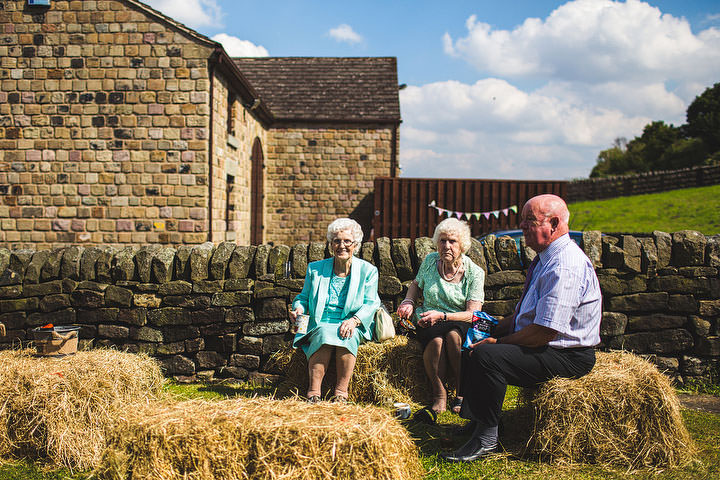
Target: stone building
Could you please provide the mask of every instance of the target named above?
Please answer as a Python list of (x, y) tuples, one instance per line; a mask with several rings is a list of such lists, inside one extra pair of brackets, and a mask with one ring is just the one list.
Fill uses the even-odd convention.
[(392, 58), (287, 58), (231, 59), (221, 45), (135, 0), (51, 0), (48, 6), (29, 6), (27, 0), (0, 0), (0, 244), (12, 248), (49, 248), (69, 245), (188, 244), (229, 241), (241, 244), (288, 243), (322, 239), (327, 222), (338, 216), (353, 216), (370, 229), (374, 177), (397, 175), (399, 108), (396, 60)]

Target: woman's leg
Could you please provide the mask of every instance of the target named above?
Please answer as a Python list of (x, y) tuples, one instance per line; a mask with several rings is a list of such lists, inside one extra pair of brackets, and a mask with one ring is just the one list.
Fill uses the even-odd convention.
[(332, 355), (333, 347), (328, 345), (324, 345), (309, 357), (308, 362), (309, 384), (307, 395), (308, 398), (315, 395), (320, 396), (321, 394), (321, 384), (327, 370), (328, 365)]
[(444, 354), (444, 342), (442, 337), (435, 337), (427, 345), (423, 353), (423, 359), (426, 373), (428, 377), (432, 389), (433, 399), (432, 409), (438, 412), (443, 412), (446, 408), (446, 391), (444, 387), (442, 377), (444, 376), (446, 368)]
[[(453, 329), (446, 334), (445, 339), (445, 351), (448, 363), (453, 372), (455, 379), (455, 386), (456, 392), (460, 392), (461, 372), (460, 374), (461, 356), (461, 350), (462, 342), (460, 334), (458, 330)], [(453, 405), (453, 410), (455, 413), (459, 413), (460, 407)], [(458, 396), (459, 401), (463, 399)]]
[(356, 361), (356, 357), (350, 351), (343, 347), (336, 347), (336, 358), (337, 380), (335, 391), (335, 396), (347, 399), (348, 395), (349, 382), (353, 372)]

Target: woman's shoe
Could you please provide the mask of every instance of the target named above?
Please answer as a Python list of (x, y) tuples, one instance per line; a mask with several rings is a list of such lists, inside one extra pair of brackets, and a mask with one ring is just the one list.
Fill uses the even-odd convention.
[(417, 421), (431, 425), (435, 424), (437, 421), (437, 413), (431, 407), (425, 407), (415, 412), (413, 419)]
[(317, 395), (313, 395), (309, 397), (308, 397), (306, 401), (310, 404), (316, 404), (320, 402), (321, 401), (321, 397)]
[(348, 398), (347, 396), (339, 395), (335, 395), (331, 400), (332, 403), (347, 404), (348, 402)]

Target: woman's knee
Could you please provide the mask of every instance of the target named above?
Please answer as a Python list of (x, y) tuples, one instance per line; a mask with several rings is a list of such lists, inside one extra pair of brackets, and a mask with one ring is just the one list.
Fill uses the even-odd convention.
[(462, 342), (461, 336), (459, 331), (457, 330), (450, 330), (445, 336), (445, 341), (449, 343), (448, 344), (460, 346)]

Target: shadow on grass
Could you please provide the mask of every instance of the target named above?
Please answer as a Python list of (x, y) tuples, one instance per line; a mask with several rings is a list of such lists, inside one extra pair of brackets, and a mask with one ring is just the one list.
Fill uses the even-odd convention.
[(244, 397), (250, 398), (259, 396), (272, 397), (275, 392), (275, 387), (269, 386), (257, 386), (250, 384), (207, 384), (197, 388), (198, 392), (206, 392), (215, 394), (229, 398)]

